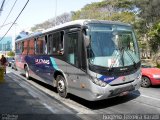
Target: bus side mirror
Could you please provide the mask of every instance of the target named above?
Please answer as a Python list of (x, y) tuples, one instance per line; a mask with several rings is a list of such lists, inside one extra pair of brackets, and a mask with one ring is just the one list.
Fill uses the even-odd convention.
[(88, 47), (90, 43), (90, 37), (88, 36), (83, 37), (86, 39), (84, 39), (85, 43), (85, 46)]

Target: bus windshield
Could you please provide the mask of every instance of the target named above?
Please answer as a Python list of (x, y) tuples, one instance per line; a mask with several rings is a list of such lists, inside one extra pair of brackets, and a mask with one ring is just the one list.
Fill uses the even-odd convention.
[(101, 23), (97, 24), (89, 24), (89, 26), (87, 32), (88, 37), (89, 35), (90, 40), (90, 44), (87, 51), (89, 63), (93, 65), (104, 67), (124, 67), (132, 65), (139, 62), (140, 60), (139, 56), (139, 52), (137, 43), (134, 32), (133, 31), (131, 26), (120, 25), (104, 24)]

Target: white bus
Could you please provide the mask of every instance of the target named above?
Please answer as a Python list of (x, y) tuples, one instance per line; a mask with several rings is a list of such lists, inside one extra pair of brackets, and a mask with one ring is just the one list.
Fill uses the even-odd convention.
[(31, 77), (35, 78), (41, 81), (52, 85), (57, 88), (57, 90), (60, 96), (65, 98), (70, 93), (90, 101), (93, 101), (105, 99), (123, 95), (140, 88), (141, 79), (141, 75), (140, 66), (141, 66), (140, 55), (136, 37), (134, 32), (132, 26), (128, 24), (118, 22), (97, 20), (76, 20), (46, 30), (42, 32), (36, 33), (20, 39), (16, 40), (16, 56), (15, 60), (17, 69), (25, 73), (28, 80)]

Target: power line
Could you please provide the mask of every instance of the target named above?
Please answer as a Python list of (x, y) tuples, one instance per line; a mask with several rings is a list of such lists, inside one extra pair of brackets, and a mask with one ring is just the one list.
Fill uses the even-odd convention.
[(6, 0), (3, 0), (2, 4), (1, 5), (0, 11), (2, 11), (5, 1)]
[(29, 1), (30, 0), (27, 0), (27, 1), (23, 8), (19, 14), (10, 27), (5, 34), (0, 40), (1, 41), (7, 34), (15, 23), (23, 11), (27, 5)]
[[(12, 11), (17, 1), (18, 0), (16, 0), (13, 5), (9, 13), (1, 26), (4, 26), (4, 25)], [(0, 28), (1, 29), (3, 27), (0, 27)]]
[(0, 10), (0, 15), (1, 13), (2, 12), (5, 1), (6, 0), (3, 0)]
[(0, 27), (1, 28), (8, 25), (14, 23), (12, 22), (4, 24), (1, 26)]

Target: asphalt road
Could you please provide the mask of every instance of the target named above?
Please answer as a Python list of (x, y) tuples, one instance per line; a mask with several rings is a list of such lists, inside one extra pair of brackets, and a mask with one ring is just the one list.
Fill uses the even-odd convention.
[(70, 95), (70, 98), (64, 99), (60, 97), (59, 96), (56, 91), (56, 89), (51, 86), (42, 83), (37, 81), (38, 80), (26, 80), (24, 76), (22, 75), (17, 71), (13, 70), (9, 67), (7, 70), (7, 75), (20, 85), (30, 93), (33, 97), (38, 98), (38, 99), (51, 113), (56, 114), (73, 114), (77, 116), (82, 119), (92, 120), (96, 120), (113, 119), (113, 118), (118, 119), (132, 119), (130, 118), (139, 119), (149, 119), (147, 120), (155, 119), (159, 120), (160, 118), (160, 86), (156, 86), (148, 88), (141, 88), (137, 91), (135, 91), (126, 96), (113, 98), (111, 99), (103, 100), (94, 102), (90, 102), (82, 99), (73, 95)]

